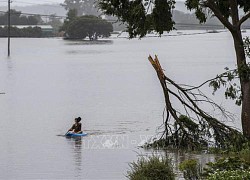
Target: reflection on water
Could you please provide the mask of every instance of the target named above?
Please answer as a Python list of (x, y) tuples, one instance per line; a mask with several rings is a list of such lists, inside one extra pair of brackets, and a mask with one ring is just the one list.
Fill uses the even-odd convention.
[[(66, 54), (73, 54), (71, 55), (78, 54), (101, 54), (105, 53), (105, 52), (96, 50), (70, 50), (66, 51)], [(106, 52), (107, 53), (111, 52), (110, 51), (106, 51)]]
[(66, 137), (67, 140), (69, 145), (69, 148), (71, 148), (73, 157), (72, 156), (73, 160), (75, 169), (75, 173), (74, 174), (75, 178), (77, 178), (81, 177), (82, 171), (82, 139), (81, 137), (69, 138), (71, 137)]
[(83, 47), (80, 49), (70, 49), (65, 52), (68, 54), (72, 54), (70, 55), (79, 54), (90, 54), (88, 55), (99, 54), (108, 53), (112, 52), (110, 48), (110, 50), (99, 50), (99, 48), (90, 49), (86, 48), (89, 45), (112, 45), (113, 43), (113, 41), (111, 40), (100, 40), (96, 41), (82, 40), (68, 40), (63, 44), (71, 46), (76, 46)]
[(65, 40), (65, 45), (104, 45), (113, 44), (113, 41), (111, 40), (100, 40), (96, 41), (82, 40), (67, 40), (66, 42)]
[(192, 159), (196, 159), (199, 164), (200, 164), (202, 168), (205, 167), (208, 162), (214, 162), (216, 156), (213, 154), (206, 154), (204, 153), (194, 154), (191, 152), (187, 152), (181, 151), (175, 150), (177, 151), (164, 151), (164, 155), (170, 157), (174, 166), (174, 169), (176, 173), (177, 173), (179, 177), (182, 177), (182, 173), (179, 169), (178, 165), (184, 161), (187, 160)]
[(170, 159), (173, 166), (174, 171), (177, 176), (177, 179), (182, 179), (184, 180), (182, 171), (179, 168), (179, 164), (186, 160), (194, 159), (197, 160), (197, 161), (201, 168), (204, 168), (208, 162), (214, 162), (217, 156), (213, 154), (199, 153), (196, 154), (191, 152), (187, 152), (179, 150), (150, 150), (150, 149), (143, 152), (145, 153), (139, 156), (142, 156), (147, 157), (152, 155), (153, 154), (157, 156), (164, 156), (169, 158)]

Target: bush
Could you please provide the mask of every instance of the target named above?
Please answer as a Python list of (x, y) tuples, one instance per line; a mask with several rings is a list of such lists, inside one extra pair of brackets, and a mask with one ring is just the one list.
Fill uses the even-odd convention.
[(229, 171), (242, 170), (246, 170), (250, 168), (250, 164), (245, 161), (245, 160), (238, 157), (224, 157), (219, 159), (215, 162), (214, 163), (210, 162), (207, 164), (208, 168), (204, 168), (205, 172), (204, 175), (206, 176), (210, 174), (212, 174), (217, 171)]
[(212, 174), (209, 175), (207, 179), (210, 180), (246, 180), (250, 179), (250, 170), (229, 170), (227, 171), (216, 171)]
[(238, 154), (240, 155), (238, 155), (242, 160), (243, 158), (245, 162), (249, 164), (250, 164), (250, 149), (248, 148), (249, 149), (245, 149), (241, 150)]
[(173, 168), (171, 162), (168, 158), (164, 157), (161, 157), (153, 155), (152, 157), (145, 158), (143, 157), (139, 158), (137, 162), (134, 162), (130, 164), (130, 167), (131, 169), (128, 173), (127, 177), (131, 180), (173, 180), (175, 179), (175, 175), (173, 171)]
[(198, 160), (192, 159), (188, 160), (186, 160), (181, 163), (180, 163), (179, 167), (182, 172), (183, 172), (184, 178), (190, 180), (199, 179), (201, 174), (201, 170), (200, 166), (197, 161)]

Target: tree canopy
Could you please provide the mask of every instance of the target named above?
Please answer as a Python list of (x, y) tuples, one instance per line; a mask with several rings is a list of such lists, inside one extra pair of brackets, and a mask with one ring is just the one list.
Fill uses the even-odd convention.
[[(143, 37), (149, 32), (153, 30), (161, 34), (165, 31), (171, 31), (174, 27), (174, 23), (172, 19), (172, 9), (174, 9), (175, 0), (132, 0), (134, 1), (126, 0), (100, 0), (99, 7), (103, 10), (105, 14), (110, 15), (117, 16), (121, 21), (126, 22), (128, 31), (131, 38), (138, 36)], [(246, 20), (250, 17), (250, 4), (248, 0), (186, 0), (185, 4), (189, 10), (194, 10), (197, 18), (202, 22), (204, 22), (210, 17), (214, 15), (228, 28), (230, 23), (228, 20), (229, 17), (235, 19), (234, 14), (238, 13), (234, 10), (239, 8), (244, 11), (245, 15), (240, 19), (239, 24), (240, 25)], [(229, 5), (232, 4), (233, 6)]]
[(82, 16), (83, 14), (86, 15), (99, 15), (98, 9), (97, 9), (95, 4), (96, 2), (96, 0), (65, 0), (63, 4), (60, 4), (67, 10), (69, 10), (76, 9), (77, 13), (78, 16)]
[(88, 16), (82, 16), (73, 18), (73, 17), (67, 19), (71, 19), (67, 21), (66, 21), (64, 26), (66, 37), (66, 38), (73, 39), (83, 39), (87, 37), (89, 37), (90, 40), (97, 40), (99, 36), (100, 37), (109, 37), (111, 32), (113, 31), (113, 29), (112, 24), (103, 19), (100, 18), (95, 16), (87, 15)]
[(133, 1), (127, 0), (118, 0), (114, 1), (110, 0), (101, 0), (99, 3), (99, 7), (103, 10), (105, 14), (110, 15), (117, 16), (120, 21), (126, 22), (128, 31), (131, 38), (138, 36), (143, 37), (149, 32), (153, 30), (157, 31), (161, 34), (165, 31), (169, 31), (173, 30), (174, 23), (172, 17), (171, 11), (174, 5), (174, 1), (159, 0), (155, 0), (153, 8), (150, 8), (152, 1), (146, 0), (147, 1), (137, 0)]

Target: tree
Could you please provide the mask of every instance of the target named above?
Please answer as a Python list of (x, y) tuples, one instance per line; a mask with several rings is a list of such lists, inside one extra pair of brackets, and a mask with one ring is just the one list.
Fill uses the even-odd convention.
[(99, 18), (95, 16), (83, 16), (79, 17), (76, 17), (66, 22), (66, 25), (64, 26), (65, 30), (66, 37), (70, 39), (83, 39), (87, 37), (89, 37), (90, 40), (97, 40), (99, 36), (100, 37), (108, 37), (110, 36), (110, 32), (114, 31), (113, 30), (112, 24), (103, 19)]
[[(247, 62), (244, 50), (244, 45), (241, 30), (241, 26), (246, 20), (250, 18), (250, 5), (249, 0), (186, 0), (186, 5), (189, 10), (194, 10), (197, 18), (199, 19), (201, 23), (205, 22), (211, 16), (216, 16), (220, 21), (230, 32), (233, 37), (236, 57), (238, 77), (239, 77), (241, 95), (239, 96), (242, 107), (241, 117), (243, 133), (246, 137), (250, 139), (250, 68)], [(174, 28), (174, 24), (171, 13), (174, 6), (175, 0), (136, 0), (132, 1), (128, 0), (100, 0), (99, 6), (103, 10), (105, 14), (117, 16), (122, 21), (127, 23), (127, 27), (131, 38), (136, 36), (143, 37), (149, 32), (153, 30), (161, 34), (165, 31), (170, 31)], [(239, 14), (240, 8), (245, 13), (241, 18)]]
[(65, 19), (63, 24), (59, 30), (60, 31), (66, 31), (67, 28), (70, 22), (74, 20), (77, 16), (77, 10), (75, 9), (71, 9), (67, 12), (67, 16), (66, 19)]
[(86, 15), (99, 15), (98, 10), (95, 5), (96, 0), (65, 0), (63, 4), (60, 4), (67, 10), (69, 10), (76, 9), (77, 13), (78, 16), (82, 16), (83, 14)]

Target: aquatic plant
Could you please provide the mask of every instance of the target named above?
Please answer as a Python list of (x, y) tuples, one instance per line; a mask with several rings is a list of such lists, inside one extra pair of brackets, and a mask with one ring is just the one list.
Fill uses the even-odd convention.
[(173, 171), (173, 167), (170, 160), (166, 157), (159, 156), (153, 155), (154, 156), (145, 157), (141, 157), (136, 161), (138, 162), (132, 162), (130, 165), (130, 169), (127, 173), (127, 177), (131, 180), (173, 180), (175, 179), (175, 175)]
[(179, 167), (180, 169), (183, 173), (184, 178), (188, 180), (193, 180), (200, 179), (201, 175), (201, 167), (197, 161), (198, 160), (192, 159), (188, 160), (186, 160), (179, 164)]

